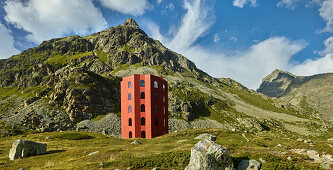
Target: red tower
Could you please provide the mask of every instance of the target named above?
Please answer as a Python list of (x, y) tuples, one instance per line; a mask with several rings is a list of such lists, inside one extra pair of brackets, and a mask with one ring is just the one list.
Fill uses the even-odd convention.
[(159, 77), (148, 74), (144, 75), (139, 75), (135, 74), (128, 77), (123, 77), (121, 84), (121, 118), (122, 138), (151, 138), (159, 136), (168, 133), (168, 88), (167, 81), (164, 80), (163, 77)]

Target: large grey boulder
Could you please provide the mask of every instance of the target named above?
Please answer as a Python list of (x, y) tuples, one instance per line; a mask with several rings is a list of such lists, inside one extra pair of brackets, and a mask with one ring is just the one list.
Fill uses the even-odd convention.
[(210, 169), (219, 170), (232, 169), (233, 167), (233, 162), (231, 157), (227, 149), (226, 148), (214, 143), (215, 142), (205, 139), (200, 141), (191, 149), (191, 156), (189, 165), (184, 169), (187, 170), (212, 170)]
[(214, 141), (218, 138), (215, 136), (207, 133), (203, 133), (205, 134), (202, 134), (198, 136), (195, 138), (193, 139), (207, 139), (213, 141)]
[(238, 170), (259, 170), (261, 165), (258, 161), (254, 160), (243, 160), (243, 162), (242, 160), (238, 166)]
[(28, 157), (31, 156), (44, 154), (46, 153), (47, 145), (48, 144), (38, 143), (33, 141), (20, 139), (13, 142), (12, 147), (9, 152), (9, 156), (10, 160), (14, 160), (20, 158)]

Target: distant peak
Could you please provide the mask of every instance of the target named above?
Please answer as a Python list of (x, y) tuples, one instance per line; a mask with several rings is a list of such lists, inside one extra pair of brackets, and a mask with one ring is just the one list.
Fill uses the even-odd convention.
[(280, 74), (280, 73), (289, 75), (293, 77), (297, 77), (296, 76), (289, 72), (277, 69), (276, 69), (270, 74)]
[(122, 24), (125, 26), (130, 26), (134, 27), (139, 28), (138, 24), (136, 22), (133, 18), (130, 18), (126, 19), (126, 21)]

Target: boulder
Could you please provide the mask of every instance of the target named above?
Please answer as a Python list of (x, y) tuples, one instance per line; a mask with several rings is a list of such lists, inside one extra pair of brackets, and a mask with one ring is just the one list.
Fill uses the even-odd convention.
[(142, 144), (142, 143), (136, 140), (132, 142), (130, 143), (132, 144)]
[(20, 139), (13, 142), (12, 147), (9, 152), (9, 156), (10, 160), (14, 160), (20, 158), (28, 157), (31, 156), (44, 154), (46, 153), (47, 145), (48, 144), (38, 143), (33, 141)]
[(214, 143), (214, 142), (210, 140), (205, 139), (200, 141), (191, 149), (191, 156), (189, 164), (185, 169), (186, 170), (202, 170), (207, 169), (222, 170), (229, 169), (231, 170), (233, 167), (233, 162), (231, 157), (227, 149), (226, 148)]
[(239, 164), (237, 169), (240, 170), (259, 170), (261, 165), (258, 161), (254, 160), (244, 160), (239, 163), (241, 164)]
[(202, 134), (198, 136), (195, 138), (193, 139), (207, 139), (213, 141), (214, 141), (218, 138), (216, 136), (209, 134), (205, 133), (203, 134)]

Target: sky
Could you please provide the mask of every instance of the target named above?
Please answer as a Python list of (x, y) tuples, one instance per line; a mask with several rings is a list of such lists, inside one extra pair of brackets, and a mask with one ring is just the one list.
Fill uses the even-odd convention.
[(39, 45), (44, 40), (74, 35), (85, 36), (121, 24), (129, 17), (134, 18), (142, 29), (151, 37), (158, 40), (167, 47), (183, 55), (195, 63), (197, 67), (214, 77), (231, 78), (256, 91), (264, 77), (276, 69), (287, 71), (299, 76), (305, 76), (322, 73), (333, 72), (333, 0), (120, 0), (7, 0), (0, 0), (0, 58), (5, 59), (22, 51)]

